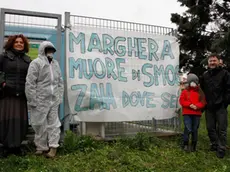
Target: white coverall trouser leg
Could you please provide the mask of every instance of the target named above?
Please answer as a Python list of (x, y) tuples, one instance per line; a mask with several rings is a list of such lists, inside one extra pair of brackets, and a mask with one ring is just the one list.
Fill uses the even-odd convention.
[(44, 115), (44, 118), (42, 123), (38, 125), (32, 125), (33, 130), (34, 128), (35, 133), (35, 137), (34, 141), (37, 148), (37, 150), (44, 151), (50, 150), (48, 149), (51, 148), (55, 148), (59, 147), (60, 133), (60, 127), (61, 125), (58, 114), (58, 107), (56, 106), (51, 108), (46, 115), (42, 114), (40, 115)]

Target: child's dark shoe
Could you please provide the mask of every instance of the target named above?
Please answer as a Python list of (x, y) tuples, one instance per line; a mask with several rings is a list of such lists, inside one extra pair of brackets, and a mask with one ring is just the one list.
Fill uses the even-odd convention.
[(188, 145), (184, 145), (184, 150), (185, 152), (189, 152), (189, 148)]
[(196, 142), (192, 142), (191, 147), (191, 152), (195, 152), (196, 150), (197, 143)]
[(219, 150), (216, 152), (216, 156), (221, 159), (223, 159), (225, 155), (225, 151), (221, 150)]
[(209, 151), (217, 151), (217, 145), (215, 144), (211, 144)]

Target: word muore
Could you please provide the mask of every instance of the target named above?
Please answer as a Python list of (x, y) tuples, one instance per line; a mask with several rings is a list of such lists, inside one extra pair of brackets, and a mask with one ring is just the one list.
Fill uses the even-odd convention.
[[(98, 79), (103, 79), (112, 78), (113, 80), (117, 80), (121, 82), (128, 82), (128, 77), (124, 75), (126, 71), (124, 67), (122, 67), (122, 64), (126, 63), (124, 58), (117, 58), (114, 60), (108, 57), (104, 59), (99, 58), (93, 59), (89, 59), (77, 58), (75, 61), (75, 58), (71, 57), (69, 59), (69, 78), (73, 79), (77, 78), (78, 79), (85, 79), (89, 80), (95, 77)], [(177, 84), (178, 84), (179, 79), (177, 74), (179, 67), (180, 66), (166, 65), (168, 66), (160, 65), (155, 65), (148, 63), (147, 63), (143, 65), (141, 70), (143, 75), (150, 79), (148, 80), (150, 81), (146, 81), (142, 84), (146, 87), (157, 86), (161, 85), (159, 84), (159, 80), (162, 80), (164, 86), (168, 85), (173, 86)]]

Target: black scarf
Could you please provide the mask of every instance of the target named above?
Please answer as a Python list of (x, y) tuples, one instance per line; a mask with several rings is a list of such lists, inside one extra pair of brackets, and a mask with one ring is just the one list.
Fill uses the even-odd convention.
[(52, 62), (52, 58), (48, 57), (47, 58), (50, 64)]
[(24, 50), (20, 50), (20, 51), (13, 48), (10, 50), (17, 56), (22, 56), (26, 53), (25, 52)]

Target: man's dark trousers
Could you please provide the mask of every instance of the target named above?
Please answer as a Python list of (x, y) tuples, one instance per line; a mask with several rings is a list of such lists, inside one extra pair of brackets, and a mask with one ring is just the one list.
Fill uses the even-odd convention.
[(207, 109), (206, 112), (206, 124), (208, 132), (208, 135), (212, 145), (216, 145), (218, 149), (218, 151), (224, 151), (226, 150), (227, 136), (228, 117), (227, 107), (226, 109), (224, 106), (219, 107), (221, 108), (213, 109)]

